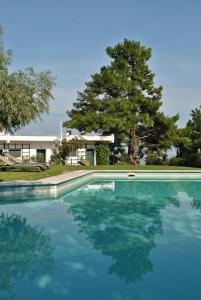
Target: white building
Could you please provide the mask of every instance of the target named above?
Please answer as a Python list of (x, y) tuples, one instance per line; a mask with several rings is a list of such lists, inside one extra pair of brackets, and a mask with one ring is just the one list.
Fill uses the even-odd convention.
[(58, 137), (56, 136), (22, 136), (12, 135), (6, 134), (5, 136), (2, 132), (0, 135), (0, 154), (3, 152), (9, 152), (10, 154), (23, 161), (32, 161), (45, 162), (49, 162), (50, 158), (52, 154), (52, 150), (54, 149), (56, 141), (58, 141)]
[(114, 134), (108, 135), (106, 136), (94, 134), (80, 135), (69, 135), (67, 132), (66, 139), (68, 141), (76, 137), (78, 137), (76, 138), (82, 137), (86, 143), (84, 148), (82, 149), (78, 149), (77, 151), (73, 151), (70, 156), (67, 162), (67, 164), (76, 165), (80, 159), (85, 159), (89, 161), (91, 166), (92, 165), (96, 165), (96, 149), (95, 145), (98, 143), (99, 144), (101, 143), (106, 144), (110, 144), (114, 143)]
[[(49, 162), (54, 148), (55, 148), (55, 144), (62, 140), (58, 136), (22, 136), (12, 135), (0, 133), (0, 153), (7, 152), (23, 161)], [(91, 165), (96, 165), (96, 158), (95, 143), (105, 143), (107, 144), (114, 143), (114, 135), (103, 136), (97, 135), (82, 135), (82, 137), (86, 142), (85, 147), (76, 151), (72, 152), (67, 162), (69, 164), (78, 164), (79, 159), (88, 159)], [(70, 140), (76, 137), (80, 137), (80, 135), (72, 135), (66, 134), (66, 140)]]

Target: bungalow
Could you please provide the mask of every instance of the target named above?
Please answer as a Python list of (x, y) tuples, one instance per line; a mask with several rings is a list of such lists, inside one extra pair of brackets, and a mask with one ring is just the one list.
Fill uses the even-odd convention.
[(49, 162), (53, 150), (55, 146), (55, 142), (59, 140), (57, 136), (22, 136), (12, 135), (1, 133), (0, 136), (0, 154), (4, 152), (8, 152), (20, 160), (25, 161), (30, 161), (45, 162)]
[[(23, 161), (31, 161), (44, 162), (48, 163), (55, 147), (56, 143), (62, 139), (56, 136), (20, 136), (0, 133), (0, 155), (4, 152), (9, 152), (10, 154)], [(82, 137), (86, 142), (85, 147), (72, 152), (67, 162), (68, 164), (72, 164), (76, 165), (80, 159), (88, 159), (92, 165), (96, 165), (96, 158), (95, 143), (103, 143), (107, 144), (114, 143), (114, 135), (103, 136), (93, 134), (95, 135), (82, 135)], [(80, 135), (72, 135), (67, 132), (66, 135), (66, 140), (70, 140), (76, 137), (80, 137)]]
[(66, 140), (69, 141), (77, 137), (77, 138), (81, 137), (84, 139), (85, 143), (85, 147), (76, 151), (73, 151), (68, 159), (67, 164), (75, 165), (82, 159), (86, 159), (89, 161), (90, 165), (96, 165), (96, 148), (95, 146), (97, 143), (110, 144), (114, 143), (114, 134), (108, 135), (87, 134), (85, 135), (71, 135), (68, 131), (66, 135)]

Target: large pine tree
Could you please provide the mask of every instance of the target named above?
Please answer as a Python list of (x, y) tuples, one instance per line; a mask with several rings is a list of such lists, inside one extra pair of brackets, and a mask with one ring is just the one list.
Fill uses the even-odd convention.
[(151, 49), (145, 47), (138, 42), (125, 39), (123, 43), (119, 43), (113, 47), (106, 48), (107, 55), (112, 59), (110, 65), (102, 67), (99, 73), (92, 75), (90, 81), (86, 83), (86, 87), (84, 91), (79, 93), (71, 111), (67, 112), (70, 119), (63, 124), (67, 127), (76, 128), (81, 132), (101, 131), (103, 133), (115, 133), (118, 140), (127, 142), (130, 159), (132, 164), (137, 164), (139, 159), (139, 153), (147, 149), (150, 151), (156, 151), (161, 148), (165, 149), (169, 148), (176, 128), (175, 123), (178, 117), (169, 118), (159, 111), (161, 105), (162, 87), (155, 87), (154, 82), (154, 75), (148, 66), (148, 62), (151, 57)]

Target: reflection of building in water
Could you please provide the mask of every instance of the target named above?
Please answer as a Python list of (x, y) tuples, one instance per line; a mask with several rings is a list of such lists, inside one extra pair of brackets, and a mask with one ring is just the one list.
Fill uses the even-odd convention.
[(112, 182), (96, 183), (91, 183), (85, 186), (84, 190), (93, 190), (95, 191), (104, 189), (108, 189), (114, 191), (115, 191), (115, 181), (110, 181)]
[[(66, 195), (65, 195), (63, 199), (65, 200), (70, 194), (73, 197), (80, 196), (81, 191), (82, 192), (86, 192), (87, 195), (87, 192), (93, 192), (91, 193), (98, 191), (105, 190), (109, 190), (114, 192), (115, 190), (115, 181), (106, 181), (102, 182), (98, 181), (94, 181), (83, 185), (78, 188), (74, 189), (69, 193)], [(61, 198), (62, 197), (58, 198), (61, 199)]]

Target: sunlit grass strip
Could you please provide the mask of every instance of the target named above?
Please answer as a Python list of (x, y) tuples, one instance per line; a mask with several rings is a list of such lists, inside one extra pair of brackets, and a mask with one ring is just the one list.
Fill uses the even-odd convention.
[(166, 170), (197, 170), (197, 171), (201, 170), (201, 169), (188, 167), (168, 166), (156, 166), (158, 165), (150, 166), (142, 166), (122, 165), (118, 165), (96, 166), (72, 166), (56, 165), (52, 165), (48, 170), (41, 172), (30, 171), (16, 170), (5, 172), (0, 172), (0, 182), (7, 181), (26, 180), (31, 181), (58, 175), (63, 173), (65, 172), (69, 172), (77, 170), (131, 170), (159, 170), (157, 171)]

